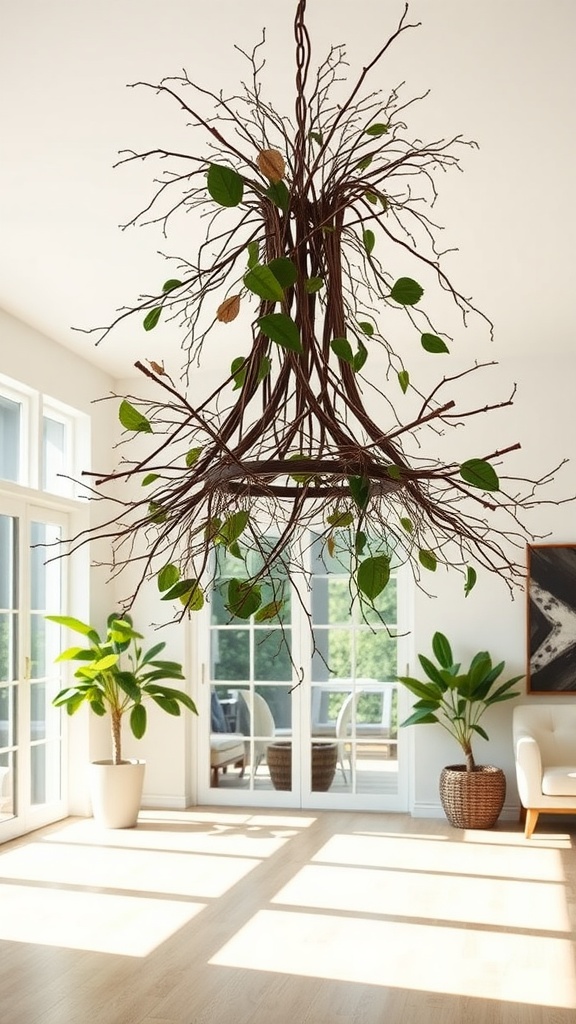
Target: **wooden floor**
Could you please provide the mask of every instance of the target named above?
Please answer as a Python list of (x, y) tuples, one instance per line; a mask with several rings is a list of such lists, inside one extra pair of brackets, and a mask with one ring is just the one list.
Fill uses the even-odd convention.
[(569, 1024), (576, 1022), (576, 966), (574, 940), (576, 885), (574, 822), (548, 819), (527, 842), (516, 824), (503, 822), (494, 831), (463, 833), (440, 821), (368, 813), (247, 811), (200, 808), (182, 812), (143, 812), (136, 830), (100, 832), (91, 820), (72, 819), (0, 847), (0, 1018), (3, 1024)]

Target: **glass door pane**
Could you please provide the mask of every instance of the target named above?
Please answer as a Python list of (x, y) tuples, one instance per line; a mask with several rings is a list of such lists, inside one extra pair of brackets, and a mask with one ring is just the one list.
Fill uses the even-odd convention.
[(30, 560), (30, 600), (29, 621), (30, 643), (30, 712), (29, 735), (31, 761), (30, 804), (37, 805), (53, 802), (61, 798), (61, 712), (52, 706), (52, 700), (60, 686), (59, 672), (54, 662), (59, 652), (59, 630), (55, 623), (46, 622), (45, 615), (59, 613), (62, 607), (62, 560), (46, 561), (55, 550), (55, 546), (61, 539), (60, 525), (33, 521), (30, 526), (31, 555)]

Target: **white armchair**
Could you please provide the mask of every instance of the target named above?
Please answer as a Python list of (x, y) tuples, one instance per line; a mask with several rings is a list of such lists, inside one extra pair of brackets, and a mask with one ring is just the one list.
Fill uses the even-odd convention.
[(513, 711), (513, 735), (517, 783), (521, 803), (526, 812), (525, 825), (525, 836), (530, 839), (541, 813), (569, 814), (576, 813), (576, 704), (538, 704), (516, 706)]

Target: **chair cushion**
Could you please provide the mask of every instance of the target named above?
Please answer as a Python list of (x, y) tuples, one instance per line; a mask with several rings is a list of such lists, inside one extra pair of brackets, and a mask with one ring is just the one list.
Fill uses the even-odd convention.
[(565, 796), (576, 797), (576, 768), (573, 764), (572, 766), (556, 766), (544, 768), (542, 779), (542, 793), (549, 796)]
[(226, 733), (228, 734), (211, 734), (210, 743), (211, 753), (210, 762), (212, 767), (216, 767), (221, 764), (229, 763), (234, 760), (242, 760), (245, 755), (245, 737), (240, 734)]

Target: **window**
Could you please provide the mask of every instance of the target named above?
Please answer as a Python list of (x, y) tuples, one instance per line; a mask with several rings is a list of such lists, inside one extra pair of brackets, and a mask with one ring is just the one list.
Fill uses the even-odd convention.
[(49, 493), (72, 498), (80, 497), (78, 486), (74, 482), (88, 461), (89, 418), (77, 410), (0, 375), (0, 479)]

